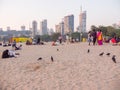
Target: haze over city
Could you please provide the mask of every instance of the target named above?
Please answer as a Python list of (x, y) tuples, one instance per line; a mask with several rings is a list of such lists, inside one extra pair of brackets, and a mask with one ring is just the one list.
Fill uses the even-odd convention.
[(81, 9), (81, 5), (82, 6), (82, 10), (87, 12), (87, 17), (86, 21), (87, 25), (87, 30), (89, 30), (91, 25), (111, 25), (114, 23), (120, 23), (120, 10), (119, 12), (120, 6), (120, 1), (118, 0), (76, 0), (72, 1), (68, 0), (30, 0), (0, 0), (0, 28), (3, 28), (5, 31), (8, 26), (12, 29), (19, 30), (22, 25), (25, 25), (27, 30), (28, 29), (30, 28), (28, 27), (32, 25), (32, 21), (35, 20), (38, 22), (38, 30), (40, 27), (40, 23), (43, 19), (47, 19), (48, 24), (48, 28), (55, 28), (55, 25), (62, 21), (62, 18), (65, 16), (72, 14), (74, 15), (74, 21), (75, 25), (74, 28), (76, 31), (76, 28), (79, 24), (79, 17)]

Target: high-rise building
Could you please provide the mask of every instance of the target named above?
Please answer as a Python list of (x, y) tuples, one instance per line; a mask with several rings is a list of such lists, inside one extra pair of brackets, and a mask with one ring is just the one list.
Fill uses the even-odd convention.
[(61, 29), (61, 35), (64, 35), (64, 22), (62, 22), (60, 23)]
[(48, 34), (51, 35), (54, 33), (54, 30), (51, 28), (50, 27)]
[(79, 31), (82, 32), (86, 32), (86, 11), (82, 11), (82, 7), (81, 10), (79, 17)]
[(40, 28), (42, 35), (44, 35), (48, 34), (47, 21), (46, 19), (44, 20), (40, 23)]
[(8, 31), (10, 31), (10, 27), (8, 25), (7, 30)]
[(64, 19), (64, 33), (67, 34), (65, 33), (70, 33), (74, 32), (74, 15), (67, 15), (69, 16), (65, 16)]
[(0, 27), (0, 31), (3, 31), (2, 27), (1, 29)]
[(61, 31), (60, 26), (58, 23), (56, 26), (55, 24), (55, 31), (58, 33), (62, 32)]
[(34, 38), (37, 34), (37, 23), (38, 22), (34, 21), (33, 20), (32, 25), (33, 36)]
[(62, 34), (60, 35), (64, 35), (64, 22), (62, 22), (57, 25), (55, 27), (56, 32)]
[(23, 26), (25, 25), (21, 26), (21, 30), (24, 31), (25, 31), (25, 26)]

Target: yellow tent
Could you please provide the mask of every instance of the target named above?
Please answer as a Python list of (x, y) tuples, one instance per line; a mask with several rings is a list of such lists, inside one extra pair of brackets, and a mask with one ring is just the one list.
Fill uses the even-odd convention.
[(13, 42), (14, 40), (18, 43), (19, 42), (26, 42), (27, 40), (31, 42), (32, 42), (32, 39), (31, 38), (19, 37), (14, 37), (10, 39), (10, 42)]

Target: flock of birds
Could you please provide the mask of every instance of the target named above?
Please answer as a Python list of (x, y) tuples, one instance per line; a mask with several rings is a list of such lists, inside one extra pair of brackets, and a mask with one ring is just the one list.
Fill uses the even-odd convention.
[[(51, 56), (51, 61), (54, 62), (53, 56)], [(42, 60), (42, 57), (41, 57), (36, 60)], [(59, 51), (59, 49), (56, 50)]]
[[(54, 62), (53, 56), (51, 56), (51, 61)], [(36, 60), (42, 60), (42, 57), (41, 57)]]
[[(116, 62), (116, 58), (115, 57), (117, 56), (113, 55), (112, 58), (112, 60), (115, 64)], [(104, 52), (102, 52), (98, 55), (100, 56), (103, 56)], [(51, 61), (54, 62), (53, 56), (51, 56)], [(108, 53), (105, 55), (110, 56), (111, 53)], [(42, 60), (42, 57), (41, 57), (36, 60)], [(90, 49), (89, 48), (87, 52), (90, 53)], [(56, 50), (59, 51), (59, 49)]]
[[(51, 58), (50, 58), (53, 63), (54, 61), (54, 59), (52, 55)], [(42, 57), (40, 57), (36, 60), (42, 60)], [(59, 51), (59, 49), (56, 50)]]
[[(112, 56), (112, 60), (115, 64), (116, 62), (116, 58), (115, 57), (117, 56), (114, 55)], [(104, 52), (102, 52), (98, 55), (100, 56), (103, 56)], [(110, 56), (111, 53), (108, 53), (105, 55)], [(90, 49), (89, 48), (87, 52), (90, 53)]]

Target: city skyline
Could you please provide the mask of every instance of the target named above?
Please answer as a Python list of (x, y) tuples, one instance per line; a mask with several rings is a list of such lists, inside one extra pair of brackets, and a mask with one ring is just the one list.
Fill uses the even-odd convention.
[(69, 0), (63, 1), (65, 0), (59, 0), (61, 1), (55, 0), (51, 1), (47, 0), (22, 0), (18, 1), (14, 0), (0, 0), (0, 28), (3, 28), (3, 30), (6, 30), (8, 26), (9, 27), (12, 29), (20, 30), (21, 26), (25, 25), (27, 30), (29, 29), (29, 26), (32, 26), (32, 21), (36, 20), (38, 23), (39, 24), (43, 19), (47, 19), (48, 23), (48, 28), (52, 28), (55, 29), (55, 25), (60, 22), (61, 22), (63, 17), (68, 15), (73, 14), (75, 19), (74, 19), (75, 31), (76, 29), (76, 28), (79, 24), (79, 15), (81, 10), (80, 9), (82, 5), (82, 10), (87, 12), (87, 21), (86, 19), (87, 25), (86, 24), (87, 30), (89, 30), (91, 25), (96, 25), (96, 26), (100, 25), (104, 25), (106, 26), (111, 25), (115, 23), (119, 23), (120, 21), (120, 11), (119, 13), (120, 5), (120, 1), (118, 0), (98, 0), (100, 1), (92, 0), (86, 0), (88, 1), (83, 0), (67, 1)]

